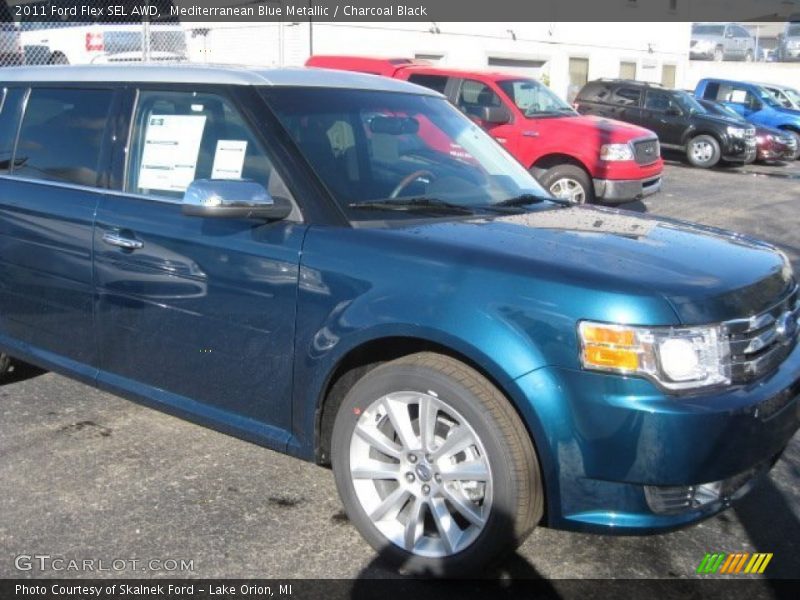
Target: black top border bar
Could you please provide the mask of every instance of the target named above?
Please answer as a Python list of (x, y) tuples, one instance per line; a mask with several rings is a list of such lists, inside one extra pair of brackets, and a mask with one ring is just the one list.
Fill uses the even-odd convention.
[(288, 23), (309, 21), (348, 22), (510, 22), (518, 21), (563, 22), (577, 21), (616, 22), (676, 21), (681, 22), (716, 21), (800, 21), (800, 0), (343, 0), (9, 0), (5, 0), (10, 11), (0, 15), (0, 21), (57, 22), (135, 22), (143, 21), (232, 22), (283, 21)]

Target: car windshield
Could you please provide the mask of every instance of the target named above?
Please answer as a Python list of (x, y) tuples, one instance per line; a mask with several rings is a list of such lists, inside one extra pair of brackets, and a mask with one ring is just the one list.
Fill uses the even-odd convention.
[(699, 114), (707, 113), (707, 110), (698, 101), (694, 96), (684, 91), (676, 91), (674, 97), (683, 110), (690, 113)]
[(783, 88), (782, 91), (784, 95), (790, 99), (795, 106), (800, 106), (800, 94), (797, 90), (790, 88)]
[(349, 89), (272, 87), (261, 89), (264, 97), (305, 158), (346, 213), (353, 219), (364, 219), (367, 210), (384, 210), (396, 218), (411, 213), (452, 214), (504, 209), (511, 210), (509, 200), (529, 197), (538, 199), (551, 198), (525, 169), (486, 133), (443, 98), (425, 95)]
[(724, 25), (694, 25), (692, 28), (692, 33), (698, 35), (716, 35), (721, 36), (724, 32)]
[(709, 112), (737, 120), (738, 121), (744, 121), (743, 117), (733, 109), (725, 105), (710, 101), (707, 101), (702, 104), (707, 110)]
[(531, 79), (515, 79), (497, 82), (499, 86), (503, 91), (514, 103), (526, 117), (559, 114), (578, 114), (571, 107), (548, 88), (539, 82)]

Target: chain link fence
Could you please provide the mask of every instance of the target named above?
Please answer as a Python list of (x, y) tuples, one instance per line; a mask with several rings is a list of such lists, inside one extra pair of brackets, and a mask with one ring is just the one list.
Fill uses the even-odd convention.
[[(0, 66), (161, 62), (242, 63), (269, 66), (300, 64), (307, 54), (297, 51), (301, 46), (304, 52), (308, 41), (299, 42), (310, 25), (306, 23), (269, 22), (229, 23), (182, 22), (175, 16), (170, 16), (171, 0), (140, 0), (135, 6), (159, 5), (161, 18), (152, 22), (127, 22), (109, 15), (109, 7), (119, 0), (0, 0)], [(225, 6), (254, 6), (279, 4), (275, 1), (225, 0)]]

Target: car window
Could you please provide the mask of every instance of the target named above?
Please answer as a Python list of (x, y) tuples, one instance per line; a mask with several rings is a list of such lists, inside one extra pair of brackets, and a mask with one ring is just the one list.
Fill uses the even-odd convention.
[(83, 185), (94, 186), (98, 184), (100, 154), (113, 94), (111, 90), (33, 88), (30, 93), (21, 128), (15, 158), (14, 173), (30, 178), (60, 181)]
[(724, 26), (720, 25), (692, 25), (692, 33), (699, 35), (714, 35), (719, 36), (723, 35), (724, 30)]
[(467, 115), (480, 118), (482, 114), (483, 107), (494, 107), (501, 106), (502, 102), (498, 95), (487, 85), (477, 80), (467, 79), (463, 81), (458, 98), (457, 106)]
[[(365, 90), (279, 87), (262, 88), (262, 93), (303, 156), (343, 209), (355, 219), (374, 218), (371, 213), (353, 208), (371, 202), (423, 197), (469, 206), (482, 206), (524, 193), (544, 193), (530, 174), (477, 125), (442, 98), (414, 94), (388, 93)], [(403, 213), (394, 211), (391, 218), (404, 218)]]
[(636, 88), (628, 87), (620, 87), (615, 90), (611, 100), (612, 103), (624, 106), (638, 106), (641, 98), (641, 90)]
[(576, 97), (576, 101), (595, 102), (609, 102), (611, 93), (611, 89), (609, 85), (600, 83), (589, 83), (583, 87)]
[(408, 80), (409, 82), (429, 88), (443, 94), (444, 95), (448, 79), (446, 76), (426, 74), (412, 74)]
[(9, 170), (18, 128), (21, 111), (22, 101), (25, 94), (25, 90), (20, 88), (14, 88), (10, 89), (0, 89), (0, 174)]
[(502, 81), (497, 84), (527, 118), (539, 115), (567, 115), (575, 113), (574, 109), (560, 98), (544, 85), (534, 80), (526, 79), (509, 80)]
[(647, 90), (645, 100), (645, 108), (648, 109), (658, 111), (666, 111), (671, 108), (679, 109), (678, 103), (674, 101), (671, 95), (663, 91), (651, 90)]
[(250, 179), (262, 184), (272, 195), (290, 198), (289, 192), (254, 134), (238, 112), (227, 99), (216, 94), (180, 92), (141, 91), (134, 120), (127, 172), (126, 191), (139, 194), (176, 199), (181, 197), (191, 182), (197, 179)]

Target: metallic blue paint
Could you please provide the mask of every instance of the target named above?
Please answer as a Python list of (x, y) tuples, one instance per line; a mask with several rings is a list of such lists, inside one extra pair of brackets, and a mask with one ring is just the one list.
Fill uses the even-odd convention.
[[(640, 532), (672, 528), (701, 518), (722, 507), (713, 506), (676, 516), (654, 515), (646, 505), (642, 485), (700, 483), (722, 479), (774, 458), (798, 428), (799, 348), (775, 372), (749, 385), (689, 395), (668, 395), (646, 380), (580, 370), (576, 326), (581, 319), (642, 325), (702, 324), (749, 316), (768, 308), (792, 286), (782, 259), (770, 245), (714, 229), (599, 208), (563, 208), (544, 202), (521, 214), (343, 224), (318, 207), (331, 204), (301, 161), (286, 159), (292, 148), (276, 129), (279, 162), (294, 174), (307, 223), (207, 219), (182, 215), (178, 205), (115, 192), (0, 177), (0, 348), (12, 355), (236, 435), (310, 460), (316, 456), (319, 410), (332, 375), (347, 357), (372, 342), (403, 337), (437, 344), (475, 364), (496, 382), (521, 414), (539, 453), (551, 524), (561, 527), (609, 531)], [(142, 241), (142, 249), (127, 250), (105, 243), (106, 232)], [(118, 182), (119, 148), (108, 163)], [(259, 121), (271, 123), (261, 107)]]

